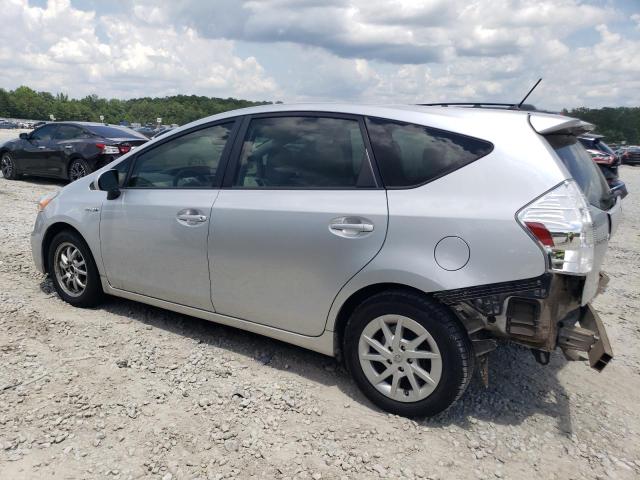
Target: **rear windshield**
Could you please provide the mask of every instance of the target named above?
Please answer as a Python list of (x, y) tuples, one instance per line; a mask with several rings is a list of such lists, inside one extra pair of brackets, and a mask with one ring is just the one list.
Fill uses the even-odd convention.
[(91, 126), (84, 127), (91, 132), (99, 136), (106, 138), (136, 138), (145, 139), (147, 138), (132, 130), (122, 127), (117, 127), (102, 125), (95, 126), (91, 125)]
[(571, 135), (548, 135), (546, 138), (566, 167), (585, 195), (590, 204), (602, 210), (609, 210), (614, 204), (615, 200), (605, 179), (599, 168), (585, 149), (581, 143), (577, 141), (576, 137)]

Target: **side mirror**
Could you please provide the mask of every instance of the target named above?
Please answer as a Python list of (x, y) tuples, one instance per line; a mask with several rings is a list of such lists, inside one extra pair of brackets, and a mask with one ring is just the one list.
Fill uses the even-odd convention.
[(29, 136), (29, 134), (24, 132), (19, 134), (19, 138), (24, 140), (28, 140)]
[(100, 175), (98, 179), (97, 184), (99, 190), (107, 192), (107, 200), (112, 200), (117, 198), (121, 195), (119, 184), (118, 171), (113, 169), (104, 172)]

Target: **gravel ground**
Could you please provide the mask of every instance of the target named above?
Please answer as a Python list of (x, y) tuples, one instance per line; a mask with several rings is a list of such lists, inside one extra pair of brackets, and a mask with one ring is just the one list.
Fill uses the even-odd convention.
[(616, 358), (601, 375), (582, 362), (568, 363), (556, 352), (547, 368), (536, 364), (528, 350), (511, 345), (502, 346), (490, 356), (490, 388), (484, 389), (476, 377), (463, 399), (445, 414), (430, 420), (413, 421), (379, 412), (359, 393), (342, 367), (330, 358), (241, 331), (113, 297), (98, 309), (80, 311), (62, 302), (52, 290), (51, 283), (33, 269), (28, 238), (36, 214), (35, 202), (41, 195), (59, 188), (63, 183), (32, 179), (9, 182), (0, 177), (0, 478), (118, 479), (141, 478), (173, 479), (272, 478), (321, 479), (364, 478), (457, 478), (628, 479), (640, 477), (640, 354), (637, 347), (640, 336), (640, 202), (633, 192), (640, 192), (640, 168), (621, 167), (621, 175), (632, 193), (625, 201), (625, 220), (612, 242), (605, 266), (611, 277), (609, 290), (594, 303), (609, 331)]

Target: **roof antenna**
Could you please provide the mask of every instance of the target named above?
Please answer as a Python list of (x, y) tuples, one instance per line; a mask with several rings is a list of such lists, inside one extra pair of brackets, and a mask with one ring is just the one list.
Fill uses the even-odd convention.
[(542, 78), (539, 78), (538, 80), (525, 96), (517, 106), (517, 107), (519, 110), (526, 100), (538, 85), (542, 80)]

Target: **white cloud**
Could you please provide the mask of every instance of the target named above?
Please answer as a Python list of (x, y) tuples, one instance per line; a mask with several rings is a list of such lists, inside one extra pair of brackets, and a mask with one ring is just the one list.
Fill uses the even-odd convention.
[(258, 99), (270, 98), (279, 94), (274, 82), (266, 73), (256, 58), (251, 56), (242, 58), (235, 53), (234, 42), (229, 40), (204, 38), (190, 28), (155, 23), (162, 21), (162, 11), (152, 9), (148, 10), (150, 23), (139, 25), (125, 15), (100, 15), (75, 9), (69, 0), (49, 0), (46, 8), (31, 7), (26, 0), (3, 0), (3, 27), (0, 31), (0, 68), (3, 72), (2, 86), (13, 87), (22, 84), (49, 91), (64, 91), (76, 96), (97, 93), (103, 96), (159, 96), (177, 93), (190, 93)]
[(95, 92), (103, 96), (158, 96), (179, 93), (293, 101), (306, 100), (346, 100), (375, 102), (476, 101), (517, 101), (540, 75), (545, 79), (530, 101), (547, 108), (640, 104), (640, 11), (630, 16), (622, 11), (621, 0), (598, 3), (590, 0), (255, 0), (243, 2), (236, 0), (163, 2), (132, 0), (108, 9), (110, 13), (80, 10), (67, 0), (49, 0), (46, 8), (31, 7), (27, 0), (0, 0), (4, 23), (0, 33), (0, 86), (12, 88), (24, 83), (48, 91), (64, 91), (76, 97)]

